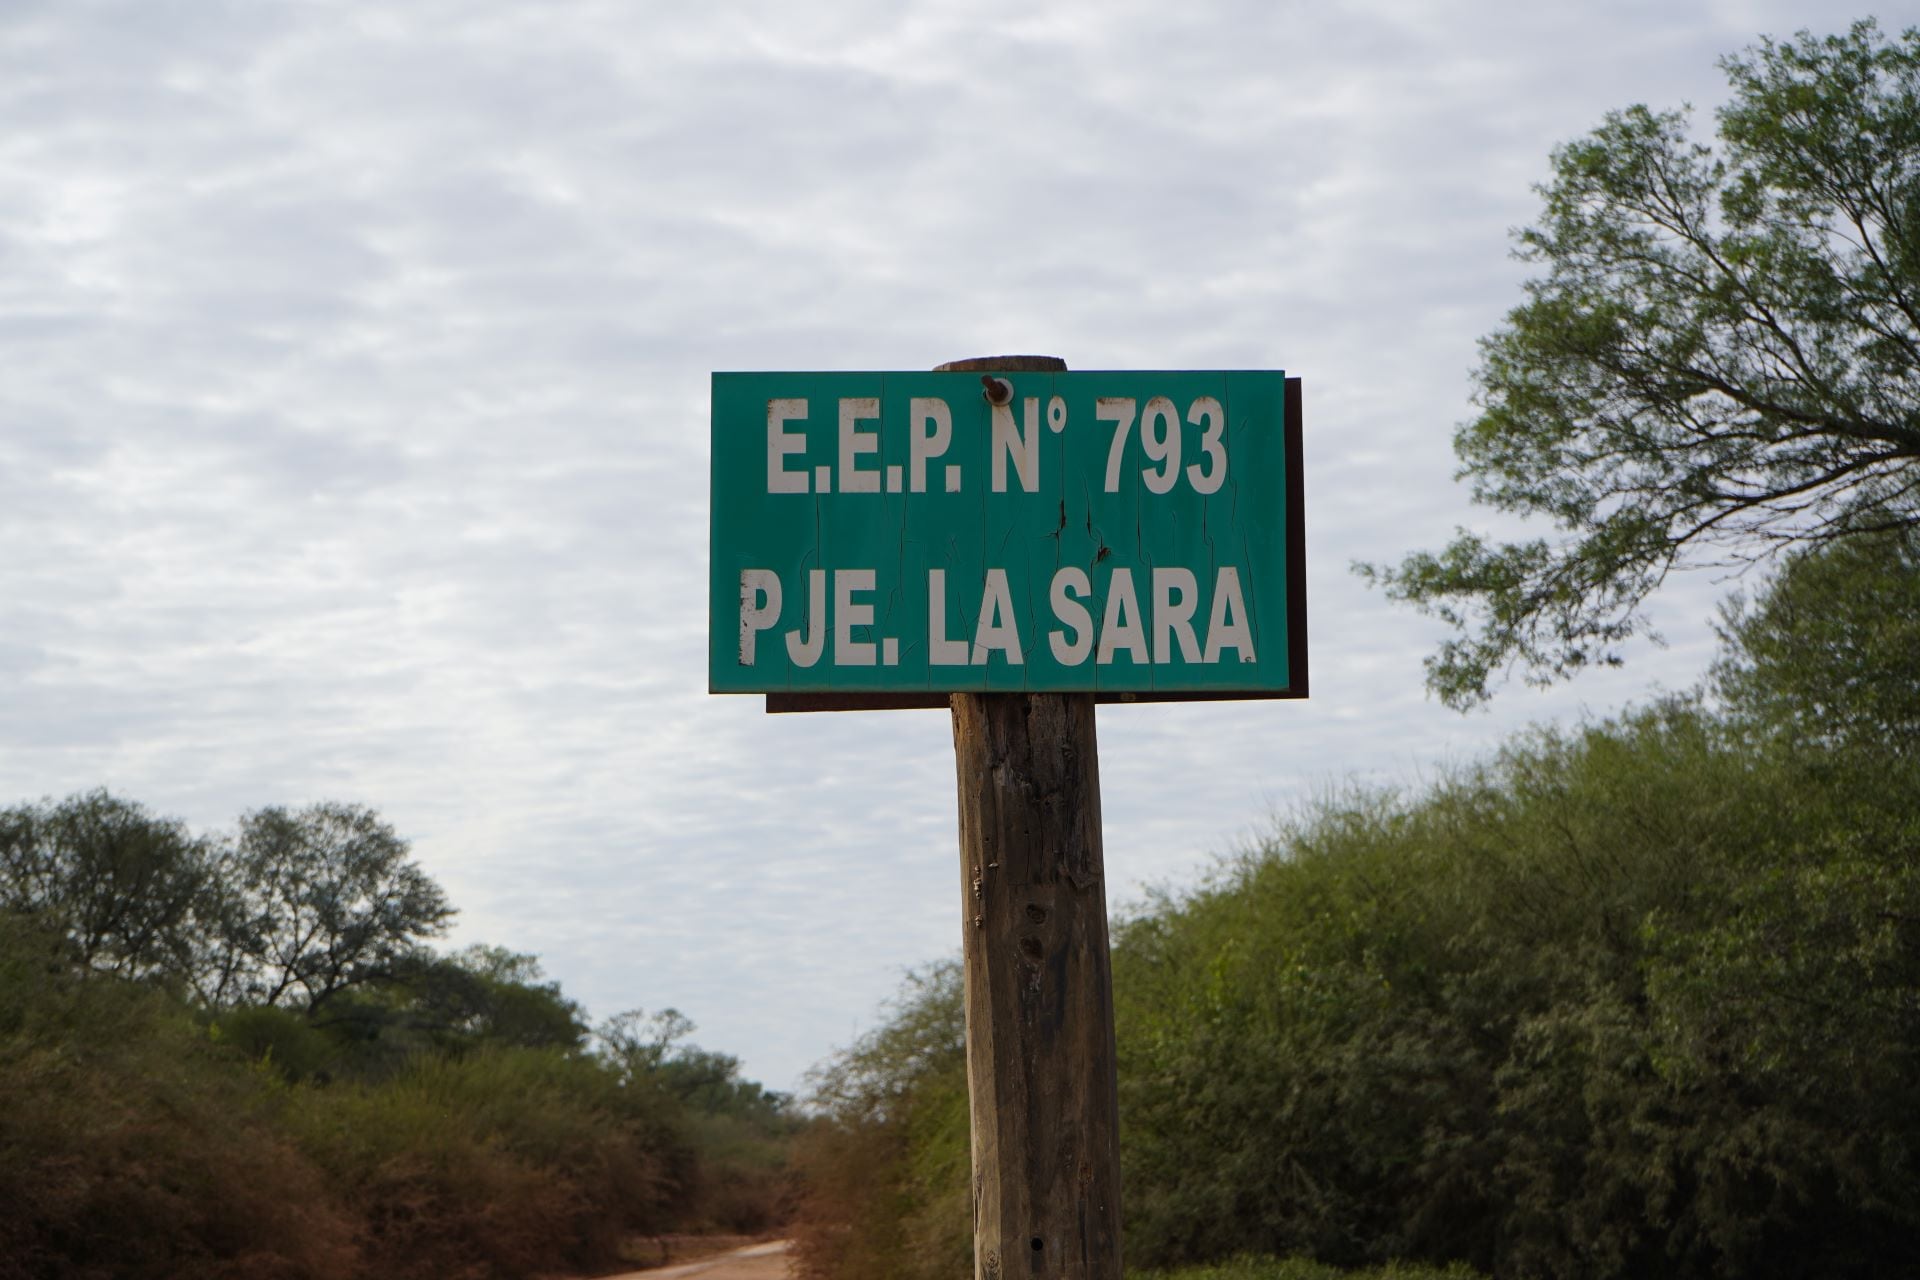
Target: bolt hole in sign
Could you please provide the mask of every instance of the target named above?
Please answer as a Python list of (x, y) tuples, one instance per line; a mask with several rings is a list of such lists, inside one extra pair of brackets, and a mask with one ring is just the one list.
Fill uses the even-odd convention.
[(1278, 371), (974, 372), (750, 372), (713, 374), (709, 688), (716, 693), (767, 693), (770, 710), (943, 705), (951, 692), (1091, 692), (1116, 701), (1307, 695), (1299, 382)]

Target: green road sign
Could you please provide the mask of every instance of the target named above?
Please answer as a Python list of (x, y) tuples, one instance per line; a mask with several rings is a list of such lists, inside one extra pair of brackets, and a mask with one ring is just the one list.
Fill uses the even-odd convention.
[(938, 695), (958, 691), (1092, 692), (1135, 697), (1305, 696), (1306, 662), (1298, 382), (1276, 371), (1090, 372), (873, 372), (715, 373), (712, 385), (710, 690), (847, 696)]

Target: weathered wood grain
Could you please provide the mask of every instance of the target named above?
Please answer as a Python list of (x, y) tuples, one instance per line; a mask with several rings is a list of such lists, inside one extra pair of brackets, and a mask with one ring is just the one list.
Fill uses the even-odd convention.
[(1118, 1280), (1121, 1273), (1115, 1048), (1093, 695), (955, 694), (952, 699), (965, 908), (965, 980), (972, 1131), (976, 1279), (1055, 1277)]
[[(976, 1280), (1059, 1277), (1075, 1280), (1118, 1280), (1121, 1275), (1116, 1060), (1105, 892), (1094, 694), (953, 694), (951, 700), (959, 802)], [(1061, 372), (1066, 361), (1050, 356), (1000, 356), (949, 362), (936, 372)]]

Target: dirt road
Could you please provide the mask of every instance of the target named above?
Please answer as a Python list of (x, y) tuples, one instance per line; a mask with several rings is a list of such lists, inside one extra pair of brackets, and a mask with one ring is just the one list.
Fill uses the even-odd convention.
[(696, 1276), (703, 1280), (785, 1280), (789, 1273), (788, 1241), (774, 1241), (703, 1259), (694, 1262), (655, 1269), (625, 1273), (604, 1280), (679, 1280)]

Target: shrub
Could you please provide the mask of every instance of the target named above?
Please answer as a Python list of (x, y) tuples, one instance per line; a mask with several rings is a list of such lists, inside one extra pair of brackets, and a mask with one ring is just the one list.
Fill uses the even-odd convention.
[(138, 1280), (185, 1275), (253, 1280), (335, 1280), (357, 1270), (351, 1223), (329, 1195), (318, 1169), (271, 1127), (273, 1103), (267, 1081), (209, 1043), (183, 1009), (158, 993), (72, 968), (57, 934), (14, 916), (0, 922), (0, 1145), (0, 1277), (43, 1280)]
[(373, 1274), (392, 1277), (517, 1274), (568, 1267), (585, 1269), (615, 1261), (625, 1233), (662, 1231), (681, 1201), (692, 1155), (650, 1098), (625, 1089), (615, 1073), (596, 1060), (553, 1050), (499, 1049), (455, 1059), (422, 1057), (389, 1081), (305, 1092), (290, 1106), (289, 1123), (363, 1225), (360, 1242)]

